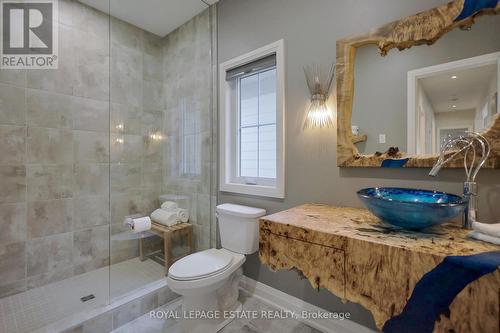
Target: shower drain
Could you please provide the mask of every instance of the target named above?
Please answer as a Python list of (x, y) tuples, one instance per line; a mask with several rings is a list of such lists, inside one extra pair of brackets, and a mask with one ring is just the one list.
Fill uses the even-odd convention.
[(81, 301), (84, 302), (88, 301), (95, 298), (95, 295), (91, 294), (80, 298)]

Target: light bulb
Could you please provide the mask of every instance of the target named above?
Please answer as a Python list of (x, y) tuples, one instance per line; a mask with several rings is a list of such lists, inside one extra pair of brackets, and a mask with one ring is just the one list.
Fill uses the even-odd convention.
[(326, 105), (324, 101), (325, 100), (313, 99), (307, 115), (306, 121), (304, 125), (305, 128), (312, 128), (333, 127), (333, 117), (332, 113)]

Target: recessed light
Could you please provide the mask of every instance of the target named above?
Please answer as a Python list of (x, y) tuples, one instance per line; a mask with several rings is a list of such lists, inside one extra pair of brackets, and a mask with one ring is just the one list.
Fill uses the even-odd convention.
[(452, 75), (451, 78), (452, 79), (457, 79), (457, 76), (456, 75)]
[(457, 106), (456, 105), (452, 105), (452, 108), (457, 108)]

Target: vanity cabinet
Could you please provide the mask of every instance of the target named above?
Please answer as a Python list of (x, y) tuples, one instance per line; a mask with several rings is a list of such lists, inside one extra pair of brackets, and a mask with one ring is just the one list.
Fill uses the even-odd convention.
[[(377, 326), (380, 330), (386, 321), (401, 313), (416, 284), (425, 274), (433, 269), (447, 256), (457, 255), (461, 256), (500, 250), (498, 246), (466, 238), (467, 231), (454, 224), (444, 225), (425, 232), (397, 231), (385, 226), (367, 210), (361, 209), (312, 204), (308, 204), (262, 218), (260, 222), (260, 238), (259, 255), (261, 262), (273, 270), (294, 269), (307, 278), (314, 288), (325, 288), (342, 299), (361, 304), (373, 314)], [(496, 270), (468, 285), (452, 302), (448, 312), (436, 320), (434, 332), (499, 333), (500, 271)]]
[(267, 263), (273, 270), (290, 269), (295, 269), (305, 277), (309, 279), (310, 283), (316, 288), (325, 288), (331, 290), (335, 290), (335, 294), (343, 298), (345, 297), (345, 254), (343, 250), (334, 248), (330, 246), (321, 245), (299, 240), (292, 239), (285, 236), (273, 234), (269, 232), (261, 233), (261, 242), (262, 246), (269, 247), (265, 249), (261, 247), (260, 252), (270, 254), (267, 258)]

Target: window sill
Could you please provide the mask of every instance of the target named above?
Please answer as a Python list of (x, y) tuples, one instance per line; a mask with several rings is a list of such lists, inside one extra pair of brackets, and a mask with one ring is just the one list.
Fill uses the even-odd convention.
[(237, 183), (225, 183), (221, 185), (220, 191), (234, 193), (250, 195), (265, 197), (277, 198), (284, 199), (284, 187), (274, 186), (252, 185), (243, 184)]

